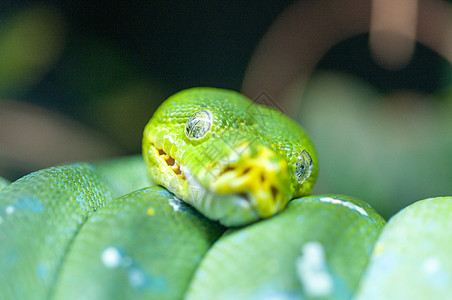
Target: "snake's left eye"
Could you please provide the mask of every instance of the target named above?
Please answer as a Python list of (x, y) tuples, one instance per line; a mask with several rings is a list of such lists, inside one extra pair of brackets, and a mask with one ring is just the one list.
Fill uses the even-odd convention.
[(210, 129), (212, 122), (212, 115), (210, 111), (205, 110), (201, 110), (193, 114), (188, 120), (185, 127), (185, 135), (190, 139), (200, 139), (205, 136)]
[(310, 176), (312, 172), (313, 166), (312, 158), (306, 150), (303, 150), (300, 154), (297, 159), (296, 165), (295, 174), (297, 181), (301, 184)]

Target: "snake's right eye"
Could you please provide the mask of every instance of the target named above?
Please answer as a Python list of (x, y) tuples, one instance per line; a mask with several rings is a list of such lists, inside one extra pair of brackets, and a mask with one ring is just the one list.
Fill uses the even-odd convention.
[(313, 162), (311, 157), (307, 151), (303, 150), (299, 155), (297, 159), (296, 165), (295, 174), (297, 181), (301, 184), (308, 179), (312, 172), (313, 166)]
[(212, 122), (212, 115), (210, 111), (205, 110), (201, 110), (193, 114), (188, 120), (185, 127), (185, 135), (190, 139), (196, 139), (194, 140), (200, 139), (205, 136), (210, 129)]

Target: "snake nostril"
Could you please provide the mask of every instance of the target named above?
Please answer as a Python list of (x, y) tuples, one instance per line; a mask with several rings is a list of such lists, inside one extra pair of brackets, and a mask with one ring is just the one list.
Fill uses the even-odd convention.
[(251, 167), (248, 167), (244, 169), (242, 175), (244, 175), (251, 171)]
[(276, 187), (272, 185), (270, 189), (271, 191), (273, 201), (276, 201), (278, 193), (278, 189)]

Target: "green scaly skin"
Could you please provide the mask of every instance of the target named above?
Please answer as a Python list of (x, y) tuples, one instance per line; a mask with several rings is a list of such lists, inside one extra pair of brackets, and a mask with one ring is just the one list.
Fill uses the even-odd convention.
[[(0, 299), (182, 299), (210, 299), (214, 296), (223, 297), (259, 299), (266, 296), (299, 298), (322, 297), (327, 299), (350, 298), (369, 258), (372, 246), (385, 221), (362, 201), (340, 196), (314, 196), (292, 200), (286, 209), (276, 216), (240, 229), (230, 230), (223, 235), (225, 228), (203, 216), (162, 187), (154, 186), (168, 179), (181, 178), (168, 172), (169, 155), (148, 156), (152, 140), (180, 162), (187, 182), (192, 174), (189, 189), (183, 184), (172, 189), (179, 196), (197, 184), (212, 195), (211, 200), (201, 198), (201, 202), (210, 206), (192, 204), (209, 218), (236, 225), (267, 217), (281, 210), (292, 197), (309, 194), (317, 173), (315, 152), (302, 130), (294, 123), (276, 111), (254, 105), (238, 93), (204, 88), (184, 91), (165, 102), (146, 128), (144, 142), (146, 165), (141, 157), (130, 157), (94, 165), (82, 164), (50, 168), (30, 174), (0, 189)], [(185, 139), (184, 128), (189, 116), (200, 109), (210, 109), (213, 117), (211, 129), (204, 138), (193, 142)], [(307, 151), (314, 162), (312, 172), (301, 185), (294, 176), (297, 160), (301, 151)], [(276, 125), (263, 128), (251, 116), (270, 112), (269, 122)], [(326, 278), (329, 285), (317, 286), (309, 279), (310, 275)], [(241, 210), (235, 205), (244, 199), (253, 202), (252, 210)], [(196, 160), (215, 147), (216, 160)], [(163, 162), (161, 175), (155, 175), (153, 161)], [(210, 183), (200, 165), (212, 171), (215, 179)], [(219, 181), (217, 175), (229, 173), (230, 177)], [(231, 150), (240, 150), (238, 157), (231, 154)], [(149, 167), (156, 181), (147, 176)], [(238, 190), (231, 190), (230, 182), (234, 183)], [(309, 266), (312, 257), (318, 265)], [(173, 173), (177, 172), (177, 165), (173, 162)], [(174, 101), (185, 100), (176, 106)], [(228, 113), (226, 118), (220, 112)]]
[(88, 220), (80, 231), (67, 256), (54, 291), (54, 299), (181, 299), (199, 262), (211, 245), (224, 230), (221, 226), (202, 217), (193, 208), (178, 200), (164, 188), (158, 186), (139, 190), (126, 195), (115, 200)]
[(370, 263), (361, 283), (356, 299), (370, 300), (377, 299), (451, 299), (452, 291), (452, 262), (451, 258), (452, 248), (452, 197), (438, 197), (419, 201), (407, 207), (391, 218), (378, 239), (373, 252)]
[(224, 230), (218, 223), (209, 221), (200, 215), (192, 208), (161, 187), (141, 188), (154, 184), (148, 178), (146, 168), (142, 157), (130, 157), (94, 165), (80, 164), (46, 169), (26, 176), (0, 190), (0, 299), (181, 299), (197, 266), (207, 250)]
[[(225, 228), (203, 217), (195, 210), (161, 187), (142, 188), (153, 183), (146, 178), (146, 167), (141, 157), (131, 157), (95, 165), (81, 164), (47, 169), (29, 175), (0, 190), (0, 299), (183, 299), (212, 299), (213, 294), (224, 299), (260, 299), (265, 296), (307, 298), (321, 294), (324, 299), (348, 299), (353, 292), (369, 259), (373, 244), (385, 222), (364, 202), (344, 196), (312, 196), (292, 200), (283, 212), (272, 218), (238, 229), (231, 230), (221, 236)], [(299, 261), (312, 243), (319, 245), (326, 256), (321, 262), (332, 285), (319, 289), (308, 288), (304, 275), (316, 270), (318, 266), (303, 271)], [(310, 261), (312, 254), (304, 260)]]
[[(143, 140), (143, 154), (151, 175), (159, 183), (183, 200), (189, 203), (210, 219), (219, 221), (226, 226), (235, 226), (247, 224), (261, 218), (267, 218), (282, 210), (290, 199), (310, 194), (313, 185), (317, 176), (317, 161), (314, 149), (309, 139), (300, 126), (281, 113), (273, 109), (253, 103), (243, 95), (233, 91), (211, 88), (192, 88), (173, 95), (160, 106), (145, 128)], [(191, 139), (186, 133), (187, 122), (192, 115), (201, 111), (209, 111), (212, 120), (210, 128), (205, 135), (198, 139)], [(303, 151), (309, 155), (312, 162), (312, 172), (304, 178), (297, 180), (296, 169), (298, 158)], [(306, 169), (311, 167), (305, 164)]]
[(350, 299), (353, 294), (366, 267), (375, 241), (386, 222), (367, 204), (352, 197), (332, 195), (306, 197), (292, 200), (282, 213), (267, 220), (256, 223), (239, 230), (230, 230), (211, 248), (198, 268), (187, 292), (186, 299), (334, 299)]
[(0, 290), (5, 299), (43, 299), (49, 295), (50, 288), (55, 284), (55, 279), (68, 246), (75, 235), (90, 214), (104, 206), (111, 198), (111, 194), (108, 188), (99, 179), (92, 166), (84, 164), (67, 167), (58, 167), (33, 173), (24, 177), (0, 190), (0, 249)]

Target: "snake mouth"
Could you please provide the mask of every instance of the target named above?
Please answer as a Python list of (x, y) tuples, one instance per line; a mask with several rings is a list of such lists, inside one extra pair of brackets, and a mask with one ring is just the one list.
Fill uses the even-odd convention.
[[(151, 172), (156, 182), (164, 186), (178, 197), (189, 203), (205, 215), (227, 226), (238, 226), (272, 216), (283, 208), (290, 198), (290, 181), (287, 170), (287, 163), (270, 148), (262, 145), (241, 144), (228, 154), (217, 160), (203, 160), (203, 151), (198, 150), (180, 151), (178, 142), (174, 143), (174, 139), (166, 138), (160, 139), (146, 139), (145, 156)], [(180, 161), (182, 154), (184, 158)]]
[(168, 131), (164, 129), (159, 131), (147, 132), (145, 128), (145, 133), (143, 139), (143, 147), (144, 157), (153, 177), (155, 178), (158, 183), (163, 185), (167, 188), (171, 190), (168, 186), (172, 180), (185, 180), (186, 178), (181, 168), (180, 157), (181, 156), (178, 150), (183, 146), (179, 143), (177, 138), (171, 136)]
[(289, 179), (287, 173), (287, 163), (268, 148), (264, 146), (258, 146), (255, 152), (246, 149), (241, 153), (240, 157), (236, 162), (224, 165), (220, 170), (215, 178), (209, 185), (210, 190), (214, 193), (219, 195), (234, 194), (249, 202), (252, 207), (262, 219), (273, 215), (288, 203), (290, 190)]
[(144, 158), (148, 167), (148, 169), (155, 182), (165, 187), (179, 198), (184, 199), (184, 194), (187, 184), (186, 175), (183, 171), (182, 166), (178, 158), (177, 149), (173, 144), (168, 142), (163, 139), (158, 139), (144, 138), (143, 145)]

